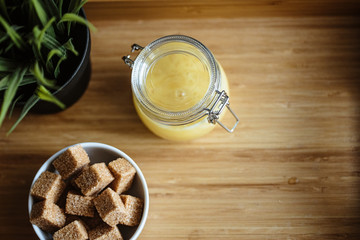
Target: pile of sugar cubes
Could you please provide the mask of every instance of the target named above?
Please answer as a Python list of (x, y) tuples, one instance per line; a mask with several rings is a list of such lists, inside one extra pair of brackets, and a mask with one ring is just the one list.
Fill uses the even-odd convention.
[[(60, 175), (52, 172), (46, 171), (41, 174), (32, 187), (30, 192), (34, 199), (38, 200), (32, 207), (30, 215), (30, 222), (46, 232), (53, 233), (53, 240), (64, 239), (89, 240), (110, 239), (123, 239), (121, 234), (117, 225), (136, 226), (140, 223), (144, 204), (142, 199), (130, 195), (122, 194), (130, 189), (136, 172), (135, 168), (125, 159), (119, 158), (109, 163), (107, 167), (105, 163), (97, 163), (90, 165), (90, 160), (86, 152), (81, 145), (76, 145), (69, 148), (56, 159), (53, 161), (53, 165)], [(65, 210), (61, 207), (61, 199), (63, 199), (63, 203)]]

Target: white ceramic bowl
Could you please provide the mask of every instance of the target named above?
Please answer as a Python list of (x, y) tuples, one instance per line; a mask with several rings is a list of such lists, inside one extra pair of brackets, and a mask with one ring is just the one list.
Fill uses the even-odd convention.
[[(133, 165), (137, 172), (133, 184), (131, 188), (128, 192), (128, 194), (144, 199), (144, 205), (143, 214), (139, 225), (137, 228), (133, 227), (125, 227), (122, 229), (120, 229), (124, 239), (134, 240), (138, 238), (144, 227), (147, 218), (149, 206), (149, 196), (147, 184), (145, 179), (140, 169), (134, 161), (130, 157), (120, 150), (112, 146), (100, 143), (90, 142), (80, 143), (80, 144), (85, 150), (89, 156), (92, 165), (93, 164), (99, 162), (104, 162), (107, 164), (113, 160), (117, 158), (122, 157), (126, 159)], [(47, 170), (49, 171), (59, 173), (53, 168), (52, 162), (65, 151), (69, 147), (66, 147), (53, 155), (44, 163), (36, 174), (32, 183), (32, 187), (36, 180), (37, 180), (41, 173)], [(40, 240), (52, 240), (52, 234), (43, 231), (38, 227), (36, 225), (32, 225), (36, 233)], [(34, 201), (33, 197), (29, 193), (28, 204), (29, 216), (31, 211)]]

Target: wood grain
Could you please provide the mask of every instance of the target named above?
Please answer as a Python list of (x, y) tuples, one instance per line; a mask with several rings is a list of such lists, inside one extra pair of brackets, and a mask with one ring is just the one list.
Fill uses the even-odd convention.
[(133, 1), (119, 0), (90, 0), (92, 3), (87, 5), (87, 11), (91, 18), (100, 21), (106, 19), (129, 19), (133, 20), (142, 19), (163, 19), (210, 18), (227, 18), (250, 17), (274, 17), (285, 16), (289, 17), (300, 16), (329, 16), (358, 15), (360, 10), (360, 3), (356, 0), (342, 0), (340, 5), (339, 0), (319, 0), (315, 1), (305, 0), (223, 0), (173, 0), (169, 1), (165, 0), (137, 0)]
[[(321, 14), (315, 16), (296, 14), (296, 4), (312, 7), (313, 2), (299, 1), (282, 1), (293, 8), (291, 14), (272, 14), (217, 18), (165, 18), (142, 18), (141, 12), (132, 18), (118, 17), (123, 13), (106, 7), (108, 2), (101, 9), (101, 2), (96, 0), (88, 4), (87, 13), (99, 31), (92, 34), (92, 78), (88, 90), (78, 103), (61, 113), (50, 115), (29, 115), (9, 137), (4, 137), (12, 122), (8, 120), (0, 130), (0, 239), (37, 239), (28, 221), (27, 198), (33, 176), (46, 159), (63, 147), (80, 142), (95, 141), (112, 145), (124, 151), (138, 163), (147, 180), (150, 193), (150, 208), (148, 220), (140, 239), (227, 239), (360, 239), (360, 81), (360, 17), (355, 15), (348, 5), (325, 0), (318, 3), (330, 7)], [(219, 127), (205, 137), (191, 142), (177, 143), (159, 139), (149, 132), (139, 120), (131, 103), (130, 71), (120, 58), (129, 53), (131, 43), (144, 45), (167, 34), (182, 34), (189, 35), (201, 41), (210, 48), (227, 73), (231, 91), (231, 106), (242, 120), (235, 133), (229, 134)], [(338, 6), (341, 15), (330, 14)], [(112, 16), (102, 16), (103, 12), (111, 12)]]

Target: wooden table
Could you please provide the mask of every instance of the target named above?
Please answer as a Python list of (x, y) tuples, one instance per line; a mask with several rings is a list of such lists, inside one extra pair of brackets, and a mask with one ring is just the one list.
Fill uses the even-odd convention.
[[(8, 138), (4, 135), (13, 122), (8, 120), (0, 130), (0, 239), (37, 239), (28, 220), (27, 201), (30, 184), (39, 167), (49, 156), (68, 145), (90, 141), (106, 143), (123, 150), (137, 162), (146, 177), (150, 194), (150, 210), (146, 225), (140, 239), (247, 239), (360, 239), (360, 14), (359, 1), (263, 1), (221, 1), (217, 0), (207, 1), (108, 1), (92, 0), (86, 6), (88, 17), (99, 29), (92, 35), (92, 79), (86, 92), (79, 102), (64, 112), (52, 115), (29, 115)], [(130, 70), (121, 60), (122, 56), (128, 54), (132, 43), (144, 45), (162, 36), (170, 34), (183, 34), (192, 36), (208, 46), (223, 66), (229, 78), (231, 93), (231, 106), (242, 119), (234, 134), (227, 134), (220, 126), (207, 136), (195, 141), (180, 143), (163, 140), (150, 133), (139, 120), (131, 103)]]

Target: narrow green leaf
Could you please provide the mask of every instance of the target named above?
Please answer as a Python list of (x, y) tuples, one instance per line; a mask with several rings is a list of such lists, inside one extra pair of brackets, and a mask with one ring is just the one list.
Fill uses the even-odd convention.
[(33, 30), (34, 39), (33, 39), (36, 43), (36, 40), (40, 38), (41, 31), (39, 27), (36, 25), (35, 27), (34, 25), (32, 32)]
[(66, 54), (66, 50), (65, 47), (62, 46), (56, 39), (51, 36), (46, 34), (44, 37), (44, 41), (43, 43), (46, 48), (51, 49), (58, 49), (64, 54)]
[(60, 15), (60, 19), (62, 16), (63, 4), (63, 0), (58, 0), (58, 7)]
[(65, 56), (63, 57), (61, 57), (57, 63), (56, 67), (54, 71), (54, 75), (56, 79), (60, 73), (60, 65), (63, 61), (67, 59), (67, 57)]
[(40, 37), (41, 31), (38, 26), (34, 26), (32, 31), (33, 33), (33, 38), (31, 39), (31, 43), (32, 49), (36, 60), (37, 58), (39, 60), (43, 63), (44, 63), (43, 54), (41, 52), (41, 43), (39, 43), (39, 39)]
[(59, 9), (55, 2), (53, 1), (55, 0), (46, 0), (46, 3), (44, 4), (44, 8), (47, 13), (51, 16), (58, 18), (60, 18), (60, 14)]
[(1, 79), (0, 82), (0, 91), (5, 90), (3, 89), (7, 89), (9, 75), (7, 75)]
[(10, 19), (7, 11), (7, 8), (5, 0), (0, 0), (0, 9), (3, 16), (8, 20)]
[[(49, 52), (46, 63), (46, 68), (48, 72), (52, 72), (54, 71), (53, 67), (53, 63), (52, 58), (56, 55), (60, 58), (64, 56), (63, 52), (62, 52), (58, 49), (53, 49)], [(56, 75), (55, 77), (57, 77)]]
[(21, 95), (19, 96), (13, 101), (9, 110), (9, 114), (8, 115), (9, 119), (11, 118), (12, 114), (17, 102), (24, 96)]
[(5, 29), (8, 35), (17, 47), (17, 48), (22, 49), (24, 48), (25, 44), (23, 40), (19, 34), (10, 26), (4, 18), (0, 15), (0, 23)]
[(76, 50), (72, 42), (72, 38), (70, 38), (63, 46), (70, 51), (75, 55), (78, 56), (79, 53)]
[[(44, 7), (47, 13), (51, 16), (55, 17), (55, 19), (61, 19), (62, 15), (62, 11), (61, 9), (55, 1), (56, 0), (46, 0), (46, 2), (44, 5)], [(65, 32), (65, 28), (64, 24), (60, 24), (57, 26), (52, 25), (51, 29), (55, 30), (55, 27), (57, 27), (57, 29), (62, 36)], [(55, 35), (52, 36), (55, 37)]]
[(28, 85), (29, 84), (35, 83), (38, 81), (32, 76), (24, 76), (23, 80), (20, 84), (20, 86)]
[(7, 135), (7, 136), (13, 132), (14, 130), (27, 114), (31, 109), (40, 99), (38, 96), (34, 95), (30, 97), (24, 106), (21, 113), (19, 117), (15, 123), (8, 132)]
[(39, 0), (32, 0), (30, 1), (35, 10), (37, 14), (37, 16), (44, 27), (48, 21), (48, 17), (42, 5)]
[(66, 105), (61, 102), (54, 96), (52, 95), (50, 91), (49, 91), (43, 86), (39, 86), (36, 91), (37, 96), (41, 99), (45, 101), (51, 102), (55, 104), (61, 108), (61, 109), (65, 109)]
[(38, 50), (35, 44), (33, 44), (32, 47), (33, 52), (35, 57), (33, 58), (39, 61), (43, 64), (45, 64), (46, 63), (43, 57), (43, 54), (39, 51)]
[(18, 67), (19, 63), (20, 62), (16, 62), (15, 60), (2, 57), (0, 57), (0, 72), (12, 72)]
[(47, 59), (47, 61), (50, 61), (52, 57), (56, 55), (61, 58), (62, 57), (66, 54), (62, 54), (64, 53), (58, 49), (52, 49), (49, 53)]
[[(58, 14), (58, 18), (56, 19), (61, 19), (63, 15), (62, 13), (63, 11), (63, 0), (58, 0), (57, 2)], [(57, 25), (57, 27), (61, 34), (64, 35), (65, 33), (65, 27), (64, 23), (60, 23), (62, 24)]]
[[(78, 14), (75, 11), (75, 10), (79, 4), (80, 4), (81, 0), (70, 0), (67, 13), (73, 13)], [(70, 36), (72, 22), (68, 22), (67, 24), (67, 28), (68, 36)]]
[(59, 56), (59, 58), (63, 57), (67, 55), (67, 51), (65, 47), (61, 45), (60, 44), (57, 40), (49, 35), (45, 34), (44, 39), (43, 46), (49, 50), (51, 51), (48, 54), (46, 62), (44, 62), (45, 65), (48, 72), (53, 72), (54, 70), (52, 57), (55, 55)]
[(89, 1), (87, 0), (83, 0), (85, 1), (80, 1), (80, 2), (76, 8), (74, 9), (73, 13), (77, 13), (75, 14), (79, 13), (80, 9)]
[(38, 19), (37, 14), (34, 8), (30, 2), (29, 0), (25, 1), (23, 1), (27, 3), (28, 7), (28, 23), (32, 23), (32, 26), (40, 24), (39, 23), (39, 17)]
[(62, 22), (74, 22), (79, 23), (85, 25), (91, 30), (95, 32), (96, 30), (95, 26), (91, 23), (82, 17), (77, 15), (73, 13), (65, 13), (61, 19), (58, 24)]
[[(49, 4), (48, 2), (45, 3), (41, 0), (30, 0), (31, 4), (34, 9), (36, 13), (37, 18), (39, 19), (42, 25), (42, 26), (46, 26), (47, 22), (48, 24), (48, 18), (50, 17), (46, 14), (49, 13), (43, 8), (46, 7), (48, 3)], [(48, 29), (49, 34), (55, 37), (55, 34), (54, 29), (51, 25)], [(50, 12), (49, 14), (51, 14)]]
[[(1, 76), (0, 85), (0, 91), (6, 90), (8, 87), (8, 79), (10, 75), (11, 74), (7, 74), (9, 75)], [(19, 86), (27, 85), (33, 83), (37, 82), (32, 75), (30, 76), (28, 76), (24, 75), (23, 79), (20, 83)]]
[(55, 89), (56, 87), (56, 81), (54, 80), (50, 80), (44, 77), (43, 71), (39, 65), (38, 61), (37, 63), (36, 61), (31, 71), (36, 79), (40, 82), (39, 83), (47, 87)]
[(70, 0), (69, 6), (68, 8), (68, 12), (71, 13), (76, 13), (75, 11), (78, 5), (79, 6), (81, 4), (81, 0)]
[(9, 77), (8, 86), (8, 87), (5, 92), (3, 99), (0, 115), (0, 128), (11, 104), (14, 98), (21, 81), (22, 81), (24, 75), (27, 70), (27, 68), (19, 68), (15, 70), (15, 72)]
[(51, 18), (40, 32), (38, 37), (37, 40), (37, 46), (40, 52), (41, 46), (42, 42), (43, 44), (44, 35), (45, 35), (47, 30), (51, 27), (52, 23), (55, 21), (55, 17)]

